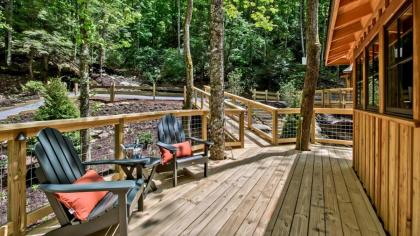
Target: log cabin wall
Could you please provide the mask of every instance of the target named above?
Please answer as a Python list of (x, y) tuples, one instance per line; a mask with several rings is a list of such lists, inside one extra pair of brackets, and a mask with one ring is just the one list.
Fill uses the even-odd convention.
[[(353, 166), (387, 232), (391, 235), (420, 235), (420, 61), (420, 0), (391, 0), (369, 1), (372, 10), (371, 13), (362, 12), (356, 13), (355, 9), (365, 6), (366, 1), (360, 0), (332, 0), (330, 21), (325, 61), (327, 65), (344, 65), (353, 64), (353, 93), (354, 115)], [(412, 72), (413, 82), (409, 99), (411, 114), (394, 114), (388, 105), (400, 95), (390, 93), (387, 89), (387, 78), (389, 71), (389, 56), (387, 50), (391, 51), (389, 41), (390, 36), (386, 35), (388, 27), (402, 11), (412, 6), (413, 25), (412, 30)], [(367, 79), (368, 75), (366, 61), (370, 54), (367, 48), (378, 38), (378, 93), (379, 99), (377, 107), (372, 108), (367, 98)], [(357, 82), (356, 61), (357, 57), (365, 61), (361, 67), (363, 77), (361, 94), (363, 103), (357, 106)], [(404, 72), (398, 75), (398, 79), (405, 78)], [(394, 83), (391, 87), (397, 87)]]

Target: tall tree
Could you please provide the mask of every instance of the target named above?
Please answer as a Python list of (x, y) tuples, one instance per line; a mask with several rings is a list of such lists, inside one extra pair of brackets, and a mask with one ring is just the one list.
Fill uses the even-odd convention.
[[(90, 89), (89, 66), (89, 33), (88, 4), (89, 0), (79, 1), (79, 11), (80, 47), (79, 69), (80, 77), (80, 117), (86, 117), (90, 116), (89, 95)], [(90, 134), (89, 129), (81, 131), (82, 157), (85, 161), (90, 159)]]
[(192, 93), (194, 84), (194, 80), (193, 76), (194, 74), (193, 67), (193, 63), (191, 54), (190, 43), (190, 26), (192, 17), (193, 9), (193, 0), (188, 0), (187, 3), (187, 9), (185, 18), (184, 29), (184, 37), (183, 35), (184, 46), (183, 44), (185, 62), (186, 68), (186, 100), (184, 106), (184, 108), (188, 109), (192, 109)]
[(177, 10), (177, 35), (178, 51), (180, 55), (181, 53), (181, 22), (181, 9), (180, 0), (176, 0)]
[(211, 0), (211, 8), (210, 15), (211, 13), (210, 34), (210, 85), (211, 89), (210, 104), (210, 136), (214, 144), (211, 148), (211, 159), (224, 159), (225, 140), (224, 131), (224, 51), (224, 17), (223, 0)]
[(299, 126), (296, 145), (296, 149), (301, 150), (309, 150), (310, 134), (310, 130), (312, 122), (314, 107), (314, 97), (319, 75), (320, 59), (320, 44), (319, 37), (318, 22), (319, 0), (307, 0), (307, 20), (306, 24), (307, 46), (307, 62), (304, 85), (302, 96), (301, 110), (300, 114), (302, 118)]
[(6, 0), (5, 3), (5, 16), (6, 22), (5, 20), (6, 25), (5, 30), (5, 57), (6, 65), (9, 66), (11, 65), (12, 57), (12, 35), (13, 27), (12, 29), (13, 21), (13, 9), (14, 11), (13, 4), (13, 0)]

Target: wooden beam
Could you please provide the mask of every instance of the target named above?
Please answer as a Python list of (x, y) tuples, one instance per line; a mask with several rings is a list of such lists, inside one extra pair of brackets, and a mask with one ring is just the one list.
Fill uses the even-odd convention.
[(372, 7), (370, 3), (371, 2), (365, 2), (367, 3), (357, 6), (357, 7), (350, 10), (339, 15), (335, 24), (335, 29), (338, 29), (355, 22), (368, 15), (372, 14)]
[(346, 57), (345, 58), (343, 57), (344, 58), (339, 58), (331, 60), (329, 60), (327, 64), (332, 66), (333, 65), (346, 65), (350, 64), (350, 60)]
[(350, 35), (363, 30), (363, 27), (360, 21), (358, 21), (340, 29), (334, 30), (332, 43), (333, 42), (346, 37)]
[(351, 48), (350, 43), (346, 43), (348, 44), (343, 44), (335, 46), (336, 47), (331, 47), (330, 53), (333, 54), (333, 52), (338, 50), (343, 49), (349, 50)]
[(332, 0), (331, 3), (331, 11), (330, 13), (331, 15), (328, 28), (327, 42), (325, 60), (325, 61), (328, 66), (328, 61), (331, 44), (333, 40), (333, 37), (335, 25), (335, 20), (336, 22), (339, 6), (339, 0)]
[(331, 44), (331, 50), (344, 44), (348, 44), (353, 43), (357, 40), (356, 39), (354, 35), (355, 34), (351, 34), (346, 37), (336, 41)]
[(347, 44), (348, 45), (344, 45), (341, 47), (339, 47), (330, 51), (331, 54), (334, 55), (339, 53), (346, 52), (346, 54), (348, 53), (351, 48), (351, 46)]
[(348, 5), (354, 3), (358, 2), (358, 0), (341, 0), (340, 3), (340, 7), (343, 7)]

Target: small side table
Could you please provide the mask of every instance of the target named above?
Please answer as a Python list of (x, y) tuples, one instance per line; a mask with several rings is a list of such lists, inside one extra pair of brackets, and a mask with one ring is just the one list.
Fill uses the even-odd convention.
[[(134, 159), (140, 161), (136, 165), (130, 166), (122, 166), (123, 170), (127, 176), (127, 179), (138, 179), (143, 178), (145, 183), (144, 198), (150, 192), (157, 190), (156, 185), (153, 180), (156, 170), (157, 166), (161, 164), (161, 157), (149, 157), (143, 156), (142, 151), (144, 151), (147, 145), (141, 144), (126, 144), (122, 146), (126, 159)], [(151, 169), (150, 173), (147, 177), (143, 170), (144, 168)], [(136, 170), (136, 176), (133, 175), (134, 170)]]

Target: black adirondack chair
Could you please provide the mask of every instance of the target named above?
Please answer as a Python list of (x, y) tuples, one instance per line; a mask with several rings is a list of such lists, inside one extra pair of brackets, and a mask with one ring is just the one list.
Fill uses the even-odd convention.
[[(207, 177), (208, 167), (208, 158), (209, 160), (208, 150), (211, 145), (213, 145), (213, 142), (192, 137), (186, 137), (184, 131), (182, 127), (181, 121), (172, 115), (164, 115), (158, 124), (158, 140), (157, 145), (161, 148), (168, 150), (172, 154), (173, 158), (170, 162), (163, 166), (162, 170), (173, 170), (173, 186), (175, 187), (177, 184), (177, 170), (186, 167), (197, 164), (204, 164), (204, 177)], [(177, 158), (176, 156), (177, 148), (172, 145), (178, 143), (184, 142), (189, 139), (191, 142), (195, 142), (200, 144), (204, 144), (204, 153), (198, 154), (194, 154), (190, 157)]]
[[(119, 223), (119, 227), (120, 235), (127, 235), (129, 217), (137, 204), (138, 210), (142, 210), (143, 206), (143, 198), (142, 194), (144, 187), (143, 179), (134, 180), (112, 181), (84, 184), (71, 184), (86, 173), (85, 167), (91, 163), (88, 162), (82, 163), (71, 141), (57, 130), (50, 128), (45, 128), (37, 136), (38, 142), (35, 146), (35, 153), (40, 167), (36, 168), (36, 174), (41, 184), (40, 187), (46, 194), (50, 204), (61, 226), (60, 228), (50, 231), (47, 235), (71, 236), (82, 235), (87, 235), (98, 231)], [(92, 192), (95, 191), (109, 191), (93, 210), (86, 221), (80, 221), (73, 216), (66, 207), (57, 200), (54, 193), (78, 192)], [(138, 164), (142, 160), (128, 160), (112, 160), (93, 163), (92, 164), (111, 164), (132, 166)]]

